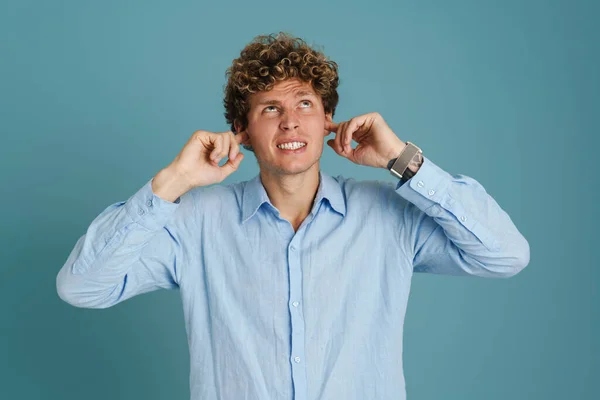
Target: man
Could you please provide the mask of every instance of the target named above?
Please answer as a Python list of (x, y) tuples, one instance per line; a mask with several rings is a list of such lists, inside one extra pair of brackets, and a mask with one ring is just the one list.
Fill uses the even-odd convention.
[[(114, 203), (98, 216), (78, 242), (56, 278), (59, 297), (77, 307), (108, 308), (133, 296), (163, 287), (180, 289), (191, 355), (190, 391), (192, 399), (346, 399), (405, 399), (402, 353), (403, 324), (413, 272), (510, 278), (529, 263), (529, 245), (510, 219), (477, 181), (464, 175), (450, 175), (427, 158), (416, 145), (400, 140), (378, 113), (364, 114), (342, 123), (332, 122), (337, 102), (338, 66), (301, 40), (282, 34), (256, 37), (231, 64), (225, 94), (225, 115), (233, 131), (218, 133), (197, 130), (174, 160), (125, 202)], [(336, 136), (326, 142), (337, 154), (358, 164), (378, 168), (400, 178), (397, 184), (329, 176), (318, 169), (324, 141), (332, 133)], [(253, 180), (227, 185), (215, 185), (237, 170), (244, 157), (238, 146), (253, 150), (261, 172)]]

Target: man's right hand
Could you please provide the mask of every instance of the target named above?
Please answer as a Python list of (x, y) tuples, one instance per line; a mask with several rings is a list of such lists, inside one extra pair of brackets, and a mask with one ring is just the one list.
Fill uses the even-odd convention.
[[(231, 131), (216, 133), (205, 131), (196, 131), (191, 137), (175, 159), (155, 176), (152, 183), (152, 189), (155, 194), (165, 200), (173, 202), (183, 194), (195, 187), (208, 185), (221, 182), (232, 173), (237, 170), (244, 156), (240, 151), (239, 145), (247, 136), (245, 131), (235, 134)], [(219, 162), (228, 155), (228, 161), (220, 167)]]

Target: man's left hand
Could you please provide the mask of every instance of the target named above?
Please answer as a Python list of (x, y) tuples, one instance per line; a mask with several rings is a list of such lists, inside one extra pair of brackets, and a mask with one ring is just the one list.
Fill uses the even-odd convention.
[[(379, 168), (386, 168), (390, 160), (399, 156), (405, 145), (390, 128), (379, 113), (374, 112), (355, 117), (347, 121), (339, 123), (330, 122), (326, 122), (325, 129), (335, 133), (335, 138), (327, 141), (327, 144), (339, 155), (344, 157), (357, 164)], [(359, 144), (353, 149), (351, 145), (353, 140)]]

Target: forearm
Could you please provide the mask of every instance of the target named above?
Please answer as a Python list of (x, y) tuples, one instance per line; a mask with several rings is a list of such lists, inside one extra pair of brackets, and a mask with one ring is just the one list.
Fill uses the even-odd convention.
[[(78, 241), (57, 276), (56, 281), (57, 290), (60, 298), (74, 306), (90, 308), (105, 308), (153, 286), (169, 286), (173, 274), (169, 270), (170, 262), (174, 257), (171, 237), (163, 228), (179, 205), (164, 201), (153, 195), (149, 181), (139, 191), (126, 202), (112, 204), (96, 217)], [(152, 257), (145, 261), (143, 253), (148, 246), (154, 253)], [(163, 282), (148, 282), (148, 278), (160, 277)], [(147, 273), (150, 267), (155, 268), (155, 274)], [(146, 270), (143, 274), (138, 271)]]
[(409, 207), (409, 213), (412, 236), (405, 245), (411, 245), (414, 251), (415, 271), (419, 271), (446, 274), (465, 274), (489, 277), (505, 277), (514, 275), (529, 263), (529, 246), (508, 215), (475, 179), (462, 175), (451, 175), (440, 168), (428, 159), (424, 159), (416, 175), (410, 181), (397, 185), (396, 192), (416, 207)]
[(173, 167), (169, 166), (159, 172), (152, 180), (152, 191), (159, 197), (164, 200), (172, 203), (176, 203), (178, 199), (190, 189), (189, 185), (185, 181), (181, 175), (176, 172)]

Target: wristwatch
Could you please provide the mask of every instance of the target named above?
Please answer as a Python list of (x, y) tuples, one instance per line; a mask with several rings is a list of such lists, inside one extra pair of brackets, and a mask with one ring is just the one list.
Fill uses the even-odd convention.
[(388, 168), (390, 171), (390, 173), (403, 181), (410, 179), (415, 173), (408, 168), (408, 166), (415, 156), (420, 153), (422, 154), (422, 150), (417, 146), (407, 140), (406, 145), (400, 154), (396, 159), (392, 159), (388, 164)]

